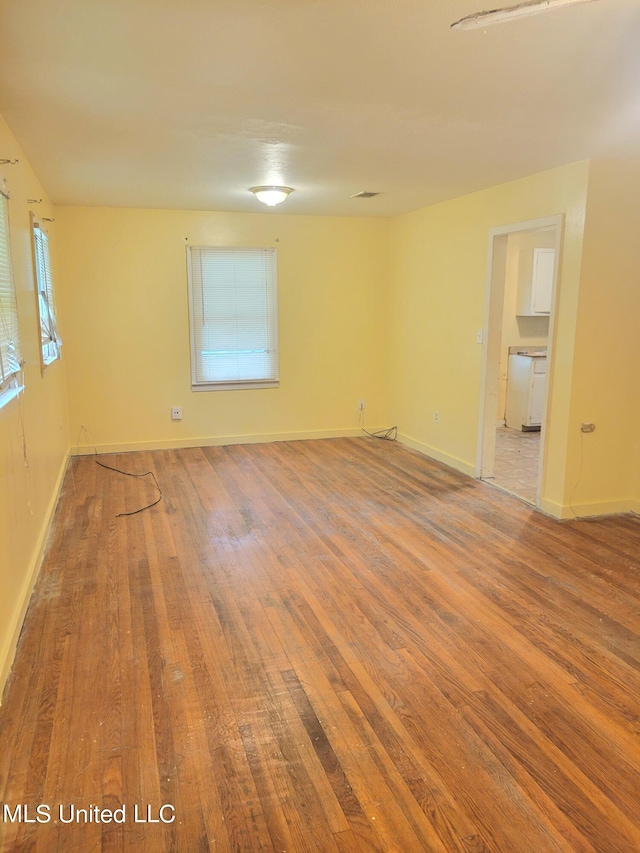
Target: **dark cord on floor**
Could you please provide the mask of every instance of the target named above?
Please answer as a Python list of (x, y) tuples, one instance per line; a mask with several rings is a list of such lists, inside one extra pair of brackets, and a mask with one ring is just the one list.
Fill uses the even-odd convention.
[(128, 476), (140, 478), (150, 476), (159, 494), (156, 500), (151, 503), (133, 511), (116, 513), (116, 517), (130, 516), (140, 513), (157, 505), (161, 501), (163, 496), (161, 488), (154, 472), (150, 471), (143, 473), (136, 473), (125, 471), (115, 467), (107, 465), (97, 458), (98, 454), (96, 449), (95, 458), (95, 462), (101, 467)]
[(78, 437), (77, 446), (79, 445), (80, 435), (84, 432), (89, 440), (90, 444), (94, 446), (94, 457), (96, 464), (105, 469), (124, 475), (138, 478), (151, 477), (159, 495), (155, 501), (138, 509), (128, 512), (121, 512), (116, 514), (116, 517), (120, 517), (131, 516), (140, 513), (157, 505), (162, 500), (163, 496), (161, 487), (154, 472), (150, 471), (142, 473), (129, 472), (109, 465), (99, 460), (97, 448), (85, 426), (81, 425)]
[(383, 440), (392, 441), (397, 441), (397, 426), (393, 426), (387, 429), (371, 432), (365, 429), (364, 422), (364, 410), (361, 409), (359, 418), (360, 422), (360, 427), (363, 433), (371, 437)]

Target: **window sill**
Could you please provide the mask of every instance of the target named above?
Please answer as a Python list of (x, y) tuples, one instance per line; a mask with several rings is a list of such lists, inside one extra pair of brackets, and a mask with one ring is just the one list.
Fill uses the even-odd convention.
[(0, 409), (7, 405), (13, 399), (18, 397), (20, 393), (24, 390), (24, 385), (20, 385), (14, 384), (0, 391)]
[(209, 391), (242, 390), (249, 390), (269, 388), (279, 388), (279, 380), (273, 380), (257, 381), (238, 382), (226, 382), (206, 383), (192, 384), (191, 390), (196, 392)]
[(42, 361), (43, 369), (47, 367), (60, 359), (60, 355), (59, 352), (56, 356), (45, 358), (44, 357)]

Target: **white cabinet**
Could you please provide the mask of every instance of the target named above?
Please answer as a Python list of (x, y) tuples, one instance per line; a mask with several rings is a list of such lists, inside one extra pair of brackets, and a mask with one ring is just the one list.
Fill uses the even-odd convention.
[(522, 255), (520, 259), (518, 274), (517, 305), (516, 312), (517, 316), (537, 316), (550, 314), (555, 264), (555, 249), (538, 247), (533, 249), (532, 255), (528, 253)]
[(505, 420), (507, 427), (518, 429), (534, 429), (541, 426), (546, 389), (547, 375), (547, 360), (545, 356), (518, 355), (512, 353), (509, 357), (509, 362), (506, 397), (506, 415)]

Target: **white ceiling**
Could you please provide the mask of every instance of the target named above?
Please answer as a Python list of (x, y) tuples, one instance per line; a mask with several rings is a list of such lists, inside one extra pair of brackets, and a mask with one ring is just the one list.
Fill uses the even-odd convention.
[[(57, 203), (244, 211), (267, 210), (246, 191), (255, 184), (283, 183), (297, 190), (279, 210), (289, 213), (348, 215), (393, 215), (566, 163), (601, 156), (640, 157), (640, 5), (638, 0), (602, 0), (472, 32), (450, 31), (450, 22), (484, 7), (481, 0), (0, 0), (0, 108), (52, 199)], [(370, 201), (349, 198), (361, 189), (383, 193)]]

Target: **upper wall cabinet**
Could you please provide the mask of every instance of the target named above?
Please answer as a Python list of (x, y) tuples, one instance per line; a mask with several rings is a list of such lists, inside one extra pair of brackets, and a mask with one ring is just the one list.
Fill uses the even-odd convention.
[(555, 250), (551, 248), (543, 248), (539, 247), (533, 249), (532, 256), (529, 252), (520, 254), (518, 276), (517, 302), (516, 315), (521, 316), (550, 315), (555, 261)]

